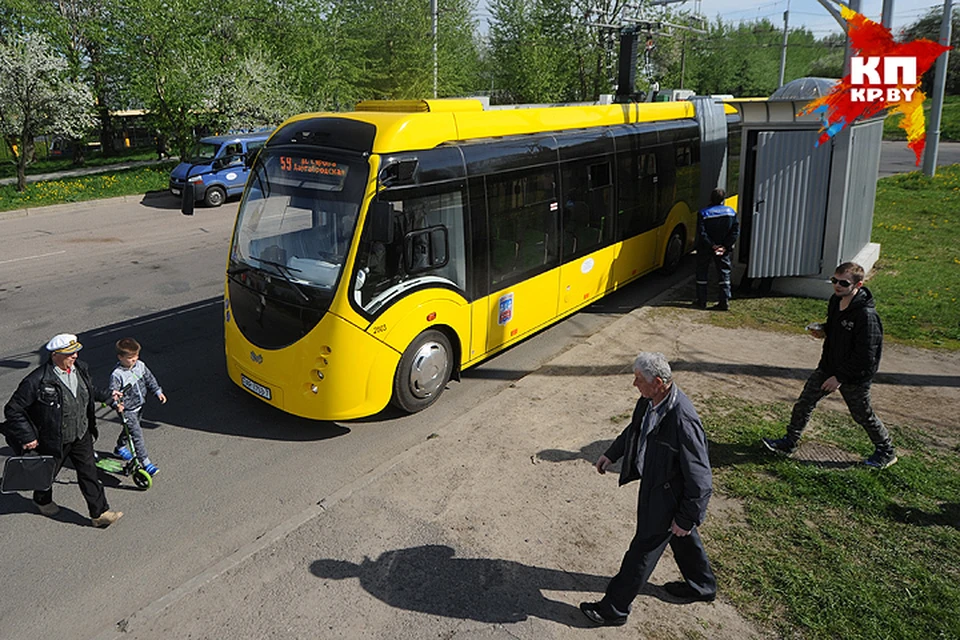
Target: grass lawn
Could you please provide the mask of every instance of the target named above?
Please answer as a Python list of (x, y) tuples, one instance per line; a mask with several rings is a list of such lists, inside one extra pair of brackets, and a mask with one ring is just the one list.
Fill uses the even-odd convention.
[(0, 211), (36, 207), (69, 202), (73, 202), (146, 193), (150, 191), (164, 190), (168, 187), (169, 173), (176, 162), (171, 162), (151, 166), (80, 177), (32, 183), (28, 183), (24, 192), (16, 192), (16, 185), (0, 186)]
[[(713, 397), (697, 405), (709, 432), (715, 490), (742, 503), (744, 520), (708, 519), (703, 528), (711, 558), (721, 579), (720, 590), (745, 614), (775, 628), (781, 637), (864, 639), (893, 638), (924, 640), (960, 637), (960, 457), (957, 450), (939, 448), (927, 435), (899, 425), (887, 424), (902, 455), (899, 463), (881, 473), (857, 464), (848, 468), (822, 467), (768, 454), (757, 445), (761, 437), (779, 433), (789, 417), (790, 406), (754, 404), (738, 399)], [(872, 449), (862, 429), (845, 414), (822, 410), (815, 412), (806, 436), (865, 457)]]
[[(945, 141), (960, 141), (960, 96), (944, 96), (943, 108), (941, 112), (941, 133), (940, 140)], [(885, 118), (883, 140), (906, 140), (906, 132), (898, 126), (903, 117), (902, 113)], [(929, 127), (930, 119), (930, 110), (932, 103), (932, 97), (928, 96), (924, 103), (925, 121)]]

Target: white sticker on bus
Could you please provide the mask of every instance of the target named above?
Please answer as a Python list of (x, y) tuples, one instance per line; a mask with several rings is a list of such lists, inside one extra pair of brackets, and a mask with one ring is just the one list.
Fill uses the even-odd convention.
[(498, 325), (505, 325), (512, 319), (513, 313), (513, 305), (514, 295), (512, 291), (500, 297), (498, 306), (499, 308)]
[(581, 273), (585, 274), (589, 273), (593, 268), (595, 263), (593, 258), (586, 258), (581, 265)]

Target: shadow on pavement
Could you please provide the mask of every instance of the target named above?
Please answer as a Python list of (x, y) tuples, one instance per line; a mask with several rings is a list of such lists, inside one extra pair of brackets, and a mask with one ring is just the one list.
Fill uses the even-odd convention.
[(531, 566), (508, 560), (476, 558), (456, 558), (454, 549), (445, 545), (425, 545), (385, 552), (376, 559), (365, 558), (360, 564), (337, 559), (320, 559), (311, 563), (310, 572), (318, 578), (337, 580), (357, 578), (364, 589), (374, 597), (395, 608), (441, 616), (491, 623), (513, 623), (533, 617), (554, 621), (572, 627), (593, 627), (576, 606), (544, 597), (543, 590), (604, 593), (608, 579), (604, 577)]
[[(0, 516), (22, 513), (33, 514), (39, 518), (47, 518), (61, 523), (87, 527), (91, 526), (90, 517), (62, 505), (58, 513), (51, 517), (41, 515), (34, 505), (29, 493), (23, 494), (0, 494)], [(55, 486), (62, 483), (57, 482)]]
[[(543, 450), (537, 453), (536, 457), (541, 460), (549, 462), (566, 462), (578, 460), (584, 460), (593, 465), (599, 458), (612, 444), (614, 440), (599, 440), (583, 446), (579, 451), (573, 451), (558, 449), (549, 449)], [(614, 465), (616, 468), (616, 474), (619, 475), (619, 462)], [(611, 467), (608, 473), (614, 473), (614, 467)]]
[[(234, 384), (227, 376), (224, 356), (222, 298), (216, 297), (81, 333), (77, 336), (84, 347), (80, 357), (89, 366), (95, 385), (104, 388), (116, 363), (115, 344), (122, 337), (133, 336), (142, 344), (141, 357), (157, 378), (169, 400), (165, 405), (149, 400), (145, 409), (144, 429), (151, 430), (161, 423), (207, 432), (272, 440), (314, 441), (346, 435), (350, 429), (337, 423), (304, 419), (284, 413), (254, 398)], [(113, 411), (100, 409), (100, 425), (119, 423)], [(31, 355), (15, 361), (26, 361), (31, 369), (40, 361), (41, 355)]]
[(152, 208), (168, 210), (179, 210), (181, 205), (180, 199), (174, 196), (166, 189), (161, 191), (151, 191), (144, 194), (140, 202), (141, 205)]

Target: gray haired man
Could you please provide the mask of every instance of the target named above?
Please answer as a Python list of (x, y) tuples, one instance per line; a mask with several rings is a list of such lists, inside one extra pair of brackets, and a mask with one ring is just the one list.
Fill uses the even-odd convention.
[(634, 384), (641, 393), (629, 425), (595, 464), (597, 471), (603, 475), (611, 464), (621, 459), (620, 486), (642, 477), (639, 494), (636, 533), (622, 561), (620, 571), (611, 580), (602, 599), (596, 603), (583, 602), (580, 607), (585, 616), (598, 625), (617, 626), (625, 624), (633, 600), (648, 580), (668, 543), (684, 580), (664, 584), (667, 593), (684, 600), (709, 602), (716, 598), (716, 580), (696, 528), (703, 521), (712, 491), (712, 477), (704, 428), (692, 403), (673, 381), (671, 367), (663, 354), (643, 352), (634, 361)]

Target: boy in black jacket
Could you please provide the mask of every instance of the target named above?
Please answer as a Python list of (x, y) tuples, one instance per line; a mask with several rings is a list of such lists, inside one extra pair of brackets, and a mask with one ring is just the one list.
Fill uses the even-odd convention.
[(764, 438), (763, 443), (766, 448), (776, 453), (789, 454), (794, 451), (813, 410), (823, 397), (839, 389), (855, 421), (866, 430), (875, 447), (874, 453), (864, 461), (866, 465), (881, 469), (893, 465), (897, 460), (890, 435), (871, 407), (870, 388), (881, 358), (883, 335), (882, 323), (876, 311), (872, 293), (863, 285), (864, 269), (854, 262), (845, 262), (837, 267), (831, 280), (835, 293), (829, 300), (826, 324), (808, 326), (815, 337), (824, 339), (821, 359), (816, 369), (808, 379), (800, 396), (794, 407), (786, 436), (775, 440)]

